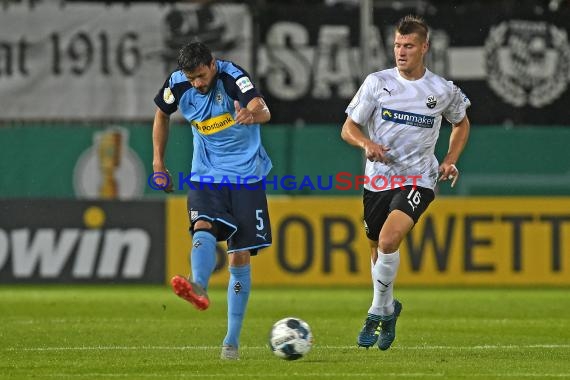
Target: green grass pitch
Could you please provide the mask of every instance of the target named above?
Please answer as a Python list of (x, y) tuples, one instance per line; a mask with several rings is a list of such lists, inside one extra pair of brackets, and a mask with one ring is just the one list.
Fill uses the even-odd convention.
[[(253, 288), (241, 340), (241, 361), (229, 362), (219, 360), (220, 345), (226, 330), (225, 289), (213, 289), (210, 293), (212, 304), (209, 310), (201, 313), (177, 297), (165, 286), (0, 286), (0, 379), (345, 379), (570, 379), (570, 297), (567, 289), (438, 289), (396, 288), (396, 294), (405, 306), (398, 322), (396, 341), (390, 350), (382, 352), (375, 347), (368, 350), (356, 347), (355, 340), (369, 306), (371, 291), (363, 288)], [(267, 346), (267, 334), (273, 322), (285, 316), (297, 316), (306, 320), (312, 327), (315, 343), (311, 352), (299, 361), (288, 362), (275, 357)]]

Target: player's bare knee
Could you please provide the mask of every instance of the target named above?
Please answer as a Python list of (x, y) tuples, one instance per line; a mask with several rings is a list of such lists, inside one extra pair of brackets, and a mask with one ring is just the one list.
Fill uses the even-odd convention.
[(401, 239), (399, 233), (391, 233), (389, 234), (382, 234), (386, 236), (381, 236), (378, 242), (378, 248), (381, 252), (386, 253), (391, 253), (396, 251), (399, 247)]
[(249, 251), (237, 251), (239, 252), (234, 252), (229, 254), (228, 257), (229, 265), (233, 267), (236, 267), (248, 265), (250, 262), (250, 258), (251, 256)]
[(205, 220), (199, 220), (194, 223), (194, 230), (212, 230), (213, 226), (214, 225), (210, 222)]

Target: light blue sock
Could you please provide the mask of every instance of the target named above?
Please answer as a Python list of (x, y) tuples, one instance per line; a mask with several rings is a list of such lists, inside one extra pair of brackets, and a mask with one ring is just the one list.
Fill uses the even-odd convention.
[(205, 289), (207, 289), (210, 277), (214, 270), (216, 265), (216, 238), (211, 233), (204, 231), (199, 231), (194, 233), (192, 241), (191, 260), (192, 276), (192, 280), (200, 285)]
[(251, 288), (251, 273), (250, 264), (238, 267), (229, 267), (230, 277), (228, 285), (228, 330), (223, 342), (224, 345), (230, 345), (237, 348), (239, 345), (240, 334)]

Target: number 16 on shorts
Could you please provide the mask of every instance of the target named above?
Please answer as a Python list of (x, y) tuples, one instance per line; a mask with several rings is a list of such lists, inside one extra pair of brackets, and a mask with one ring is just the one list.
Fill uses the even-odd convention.
[(421, 200), (421, 194), (417, 189), (413, 188), (412, 188), (409, 193), (407, 197), (408, 203), (412, 208), (412, 211), (415, 211), (416, 207), (420, 204)]

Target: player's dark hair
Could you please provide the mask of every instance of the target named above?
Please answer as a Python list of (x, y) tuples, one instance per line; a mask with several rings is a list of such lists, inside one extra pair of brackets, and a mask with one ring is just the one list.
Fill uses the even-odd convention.
[(187, 44), (179, 51), (178, 60), (178, 65), (181, 70), (188, 72), (194, 71), (197, 68), (202, 65), (209, 66), (213, 58), (211, 50), (204, 44), (200, 42), (192, 42)]
[(429, 42), (429, 29), (424, 19), (418, 16), (414, 15), (408, 15), (400, 19), (395, 31), (402, 35), (406, 35), (416, 33), (425, 41)]

